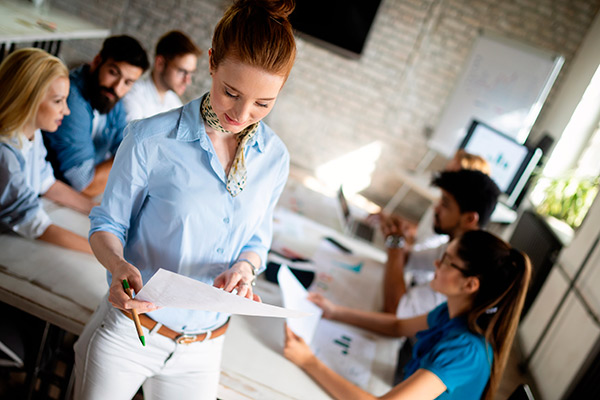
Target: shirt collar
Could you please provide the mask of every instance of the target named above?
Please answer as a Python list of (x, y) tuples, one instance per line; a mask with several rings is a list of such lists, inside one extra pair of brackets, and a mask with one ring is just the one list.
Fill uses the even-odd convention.
[[(190, 102), (184, 105), (182, 108), (180, 120), (176, 136), (177, 140), (186, 141), (192, 141), (199, 140), (202, 145), (206, 144), (208, 138), (206, 134), (204, 123), (200, 111), (200, 106), (205, 95)], [(262, 153), (264, 150), (264, 124), (261, 122), (256, 133), (253, 138), (248, 141), (248, 146), (254, 146)]]

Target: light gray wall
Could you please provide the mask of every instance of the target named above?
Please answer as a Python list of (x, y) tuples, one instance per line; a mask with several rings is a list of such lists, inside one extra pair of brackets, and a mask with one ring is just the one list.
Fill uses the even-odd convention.
[[(359, 59), (348, 59), (298, 37), (298, 60), (274, 110), (267, 120), (287, 145), (294, 165), (311, 171), (320, 165), (377, 140), (385, 144), (370, 186), (362, 194), (383, 205), (394, 193), (400, 182), (396, 169), (413, 169), (426, 152), (427, 130), (435, 126), (469, 53), (470, 48), (480, 28), (564, 55), (566, 61), (555, 87), (560, 87), (562, 79), (600, 6), (599, 0), (383, 0), (363, 53)], [(52, 6), (65, 9), (111, 29), (113, 33), (126, 33), (136, 36), (151, 53), (158, 37), (168, 30), (176, 28), (185, 31), (205, 50), (209, 48), (212, 31), (228, 2), (221, 0), (87, 0), (53, 0)], [(99, 40), (64, 42), (62, 54), (68, 64), (92, 59), (102, 44)], [(207, 57), (200, 61), (198, 77), (186, 95), (187, 100), (199, 95), (208, 89)], [(417, 213), (426, 206), (410, 196), (404, 204)], [(547, 103), (551, 103), (557, 90), (553, 90)], [(434, 162), (433, 167), (444, 165), (441, 159)]]

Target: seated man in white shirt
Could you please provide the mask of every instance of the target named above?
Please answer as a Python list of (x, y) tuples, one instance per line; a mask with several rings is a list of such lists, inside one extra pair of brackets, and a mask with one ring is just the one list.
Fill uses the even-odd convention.
[[(448, 242), (448, 235), (442, 234), (438, 234), (434, 232), (434, 207), (432, 204), (421, 217), (418, 224), (406, 219), (393, 214), (387, 216), (383, 213), (375, 214), (369, 217), (373, 222), (380, 225), (384, 237), (396, 233), (395, 230), (400, 230), (407, 243), (413, 246), (413, 250), (420, 250), (428, 248), (437, 248), (442, 244)], [(491, 173), (491, 168), (488, 162), (480, 156), (466, 152), (464, 149), (459, 149), (452, 158), (445, 166), (444, 171), (457, 171), (461, 169), (478, 170), (489, 176)]]
[(203, 53), (184, 33), (177, 31), (171, 31), (162, 36), (158, 42), (156, 47), (154, 64), (151, 72), (138, 80), (131, 90), (123, 100), (127, 116), (127, 121), (146, 118), (168, 110), (182, 106), (180, 98), (188, 87), (196, 70), (198, 58)]
[[(434, 262), (441, 259), (446, 249), (446, 242), (437, 247), (411, 250), (409, 245), (402, 236), (399, 226), (395, 234), (388, 236), (386, 243), (388, 251), (384, 281), (384, 312), (396, 314), (400, 318), (408, 318), (427, 313), (445, 300), (442, 296), (432, 290), (429, 285), (435, 270)], [(462, 169), (458, 171), (443, 171), (433, 179), (433, 184), (441, 189), (441, 198), (435, 206), (433, 228), (437, 234), (446, 234), (451, 240), (468, 231), (482, 228), (487, 224), (496, 205), (499, 193), (499, 189), (489, 176), (479, 171)], [(405, 274), (411, 277), (408, 283)]]

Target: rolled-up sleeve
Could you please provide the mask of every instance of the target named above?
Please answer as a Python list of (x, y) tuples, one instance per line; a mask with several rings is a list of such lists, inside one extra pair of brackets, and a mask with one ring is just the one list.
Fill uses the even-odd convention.
[(93, 159), (89, 159), (84, 161), (80, 164), (69, 169), (64, 172), (64, 177), (75, 190), (81, 191), (88, 187), (92, 181), (94, 177), (95, 171), (95, 164)]
[(0, 146), (0, 224), (3, 231), (12, 231), (22, 236), (32, 239), (36, 238), (43, 234), (51, 223), (50, 219), (43, 209), (37, 193), (28, 185), (26, 179), (22, 164), (12, 150), (5, 146)]
[[(137, 142), (135, 132), (126, 135), (118, 150), (110, 173), (105, 191), (110, 196), (104, 196), (101, 205), (91, 210), (90, 217), (91, 224), (90, 235), (99, 231), (109, 232), (117, 236), (124, 247), (127, 240), (129, 228), (132, 220), (136, 219), (140, 211), (147, 193), (147, 180), (146, 157), (143, 145)], [(135, 128), (135, 122), (126, 129)]]

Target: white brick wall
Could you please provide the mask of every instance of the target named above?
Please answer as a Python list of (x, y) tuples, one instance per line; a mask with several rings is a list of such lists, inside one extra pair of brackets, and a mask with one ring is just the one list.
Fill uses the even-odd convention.
[[(563, 54), (566, 60), (562, 77), (600, 6), (599, 0), (383, 0), (361, 58), (356, 60), (344, 58), (298, 37), (298, 61), (268, 121), (287, 144), (294, 164), (309, 170), (377, 140), (385, 145), (371, 184), (363, 194), (379, 203), (385, 203), (394, 193), (399, 181), (395, 170), (399, 168), (414, 168), (426, 152), (426, 129), (435, 126), (469, 53), (470, 46), (481, 28), (549, 50)], [(209, 49), (212, 31), (228, 2), (221, 0), (53, 0), (52, 6), (65, 9), (111, 29), (113, 33), (126, 33), (138, 38), (151, 54), (158, 38), (166, 31), (176, 28), (185, 31), (205, 50)], [(101, 40), (64, 42), (62, 54), (68, 63), (90, 60), (100, 48)], [(209, 87), (208, 64), (205, 55), (199, 65), (199, 72), (193, 86), (185, 95), (188, 100), (203, 93)], [(418, 209), (423, 207), (418, 198), (409, 197), (405, 205)], [(560, 76), (554, 89), (562, 83)]]

